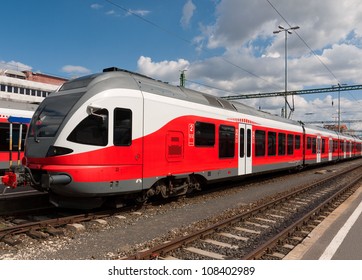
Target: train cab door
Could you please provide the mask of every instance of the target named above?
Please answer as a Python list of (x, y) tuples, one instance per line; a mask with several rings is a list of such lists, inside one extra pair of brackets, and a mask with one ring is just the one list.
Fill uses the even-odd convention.
[(252, 126), (247, 124), (241, 124), (240, 122), (239, 127), (239, 142), (238, 163), (238, 175), (242, 175), (249, 174), (252, 172)]
[(141, 94), (136, 93), (129, 97), (125, 94), (120, 101), (115, 100), (114, 103), (122, 105), (114, 108), (113, 115), (113, 137), (114, 151), (113, 155), (117, 171), (120, 175), (120, 178), (125, 177), (134, 183), (130, 186), (130, 190), (142, 190), (143, 186), (143, 99)]
[(316, 155), (316, 162), (319, 163), (321, 162), (321, 151), (322, 141), (321, 136), (317, 136), (317, 140)]

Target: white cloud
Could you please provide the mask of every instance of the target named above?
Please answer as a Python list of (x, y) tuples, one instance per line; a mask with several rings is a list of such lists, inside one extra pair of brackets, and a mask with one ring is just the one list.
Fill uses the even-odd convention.
[(162, 80), (162, 81), (177, 84), (179, 80), (180, 71), (188, 68), (190, 64), (187, 60), (181, 59), (176, 60), (178, 61), (169, 61), (165, 60), (160, 62), (153, 62), (151, 58), (142, 56), (138, 60), (137, 64), (138, 66), (138, 71), (141, 73), (154, 78)]
[(0, 69), (8, 69), (22, 71), (31, 71), (32, 69), (32, 67), (23, 63), (15, 61), (11, 60), (13, 61), (7, 61), (9, 62), (4, 61), (0, 61)]
[(73, 75), (83, 75), (91, 73), (92, 72), (88, 69), (82, 66), (66, 65), (64, 66), (63, 66), (61, 70), (66, 73)]
[(127, 12), (126, 16), (135, 15), (142, 16), (142, 17), (147, 15), (152, 11), (144, 10), (132, 10), (130, 9), (128, 13)]
[(196, 7), (192, 1), (193, 0), (188, 0), (183, 7), (183, 11), (182, 16), (180, 21), (181, 25), (183, 28), (187, 28), (189, 25), (192, 17), (196, 8)]
[(90, 6), (90, 7), (95, 10), (99, 10), (99, 9), (103, 8), (103, 6), (97, 3), (95, 3)]

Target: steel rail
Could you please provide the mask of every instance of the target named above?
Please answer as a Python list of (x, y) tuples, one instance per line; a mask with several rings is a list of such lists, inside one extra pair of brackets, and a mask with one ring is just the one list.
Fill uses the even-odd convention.
[(257, 206), (245, 212), (205, 228), (185, 236), (177, 238), (169, 242), (164, 243), (147, 250), (142, 251), (138, 252), (134, 255), (123, 258), (125, 260), (135, 260), (156, 259), (175, 249), (179, 248), (181, 246), (201, 238), (215, 232), (220, 229), (242, 221), (263, 211), (271, 208), (307, 191), (336, 178), (337, 177), (343, 174), (350, 173), (362, 166), (357, 166), (353, 168), (346, 171), (342, 171), (331, 175), (316, 182), (306, 185), (303, 187), (283, 195), (276, 200), (267, 203), (263, 205)]
[(296, 231), (315, 215), (320, 212), (327, 207), (341, 196), (357, 183), (362, 180), (362, 174), (361, 174), (351, 182), (345, 186), (340, 190), (321, 204), (316, 207), (312, 210), (305, 214), (304, 216), (294, 223), (286, 228), (278, 234), (273, 237), (266, 242), (262, 245), (243, 257), (242, 259), (248, 260), (257, 259), (259, 258), (280, 242), (285, 239)]

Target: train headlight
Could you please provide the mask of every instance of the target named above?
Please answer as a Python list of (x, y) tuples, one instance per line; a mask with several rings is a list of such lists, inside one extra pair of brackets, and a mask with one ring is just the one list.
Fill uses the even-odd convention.
[(46, 155), (46, 157), (50, 157), (55, 156), (65, 155), (73, 152), (73, 150), (68, 148), (56, 146), (51, 145), (53, 146), (50, 146)]

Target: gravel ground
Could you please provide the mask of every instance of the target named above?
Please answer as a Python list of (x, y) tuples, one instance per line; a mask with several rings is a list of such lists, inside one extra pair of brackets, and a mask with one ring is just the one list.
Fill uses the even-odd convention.
[[(125, 214), (123, 219), (112, 217), (107, 219), (107, 225), (100, 225), (96, 223), (86, 223), (86, 231), (78, 233), (67, 229), (64, 236), (50, 237), (45, 240), (35, 240), (24, 235), (19, 238), (24, 242), (14, 247), (0, 243), (0, 259), (22, 259), (32, 260), (55, 259), (59, 260), (70, 259), (116, 259), (152, 244), (163, 242), (169, 238), (182, 235), (212, 221), (224, 219), (236, 212), (241, 211), (257, 201), (287, 190), (297, 185), (311, 182), (324, 176), (328, 176), (328, 172), (316, 172), (322, 170), (336, 171), (337, 166), (331, 165), (294, 174), (270, 179), (262, 179), (261, 183), (249, 183), (241, 187), (235, 187), (220, 191), (209, 192), (190, 198), (180, 198), (172, 202), (160, 205), (149, 205), (144, 207), (136, 212)], [(361, 159), (338, 164), (339, 169), (350, 165), (361, 164)]]

